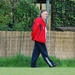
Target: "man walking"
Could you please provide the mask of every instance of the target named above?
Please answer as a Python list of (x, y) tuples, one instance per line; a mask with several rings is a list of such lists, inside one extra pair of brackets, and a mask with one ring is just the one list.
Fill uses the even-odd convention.
[(32, 55), (31, 63), (31, 67), (35, 67), (34, 68), (36, 67), (36, 62), (40, 54), (40, 52), (42, 56), (46, 62), (49, 66), (50, 67), (55, 67), (56, 65), (57, 64), (53, 64), (55, 63), (49, 58), (47, 50), (45, 43), (46, 43), (46, 35), (47, 31), (46, 26), (46, 22), (45, 21), (48, 15), (47, 11), (46, 10), (42, 10), (39, 17), (35, 19), (32, 27), (31, 37), (34, 42), (35, 40), (34, 49)]

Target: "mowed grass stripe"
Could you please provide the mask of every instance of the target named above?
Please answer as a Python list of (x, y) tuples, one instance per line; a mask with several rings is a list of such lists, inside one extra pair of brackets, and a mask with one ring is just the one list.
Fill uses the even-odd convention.
[(54, 68), (15, 68), (17, 67), (13, 68), (15, 67), (11, 68), (9, 68), (5, 67), (7, 68), (3, 67), (1, 68), (0, 69), (0, 75), (75, 75), (75, 68), (71, 68), (70, 66), (70, 68), (66, 67), (62, 68), (58, 67)]

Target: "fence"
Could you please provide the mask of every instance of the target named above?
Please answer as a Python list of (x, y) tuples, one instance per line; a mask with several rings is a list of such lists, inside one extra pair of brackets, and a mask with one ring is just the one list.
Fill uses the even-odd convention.
[(30, 32), (26, 32), (12, 31), (13, 32), (7, 31), (0, 31), (0, 56), (11, 56), (16, 54), (19, 53), (26, 55), (31, 55), (32, 48), (33, 46), (32, 47), (33, 43), (30, 39)]
[[(34, 42), (31, 40), (30, 36), (30, 32), (25, 32), (21, 31), (23, 32), (15, 31), (11, 31), (13, 32), (7, 31), (0, 31), (0, 56), (4, 57), (7, 56), (12, 56), (17, 54), (18, 53), (23, 54), (29, 56), (31, 56), (33, 49)], [(49, 55), (51, 56), (55, 56), (59, 58), (74, 58), (75, 56), (75, 32), (71, 32), (67, 31), (63, 32), (49, 31), (48, 30), (47, 37), (47, 43), (46, 43)]]
[(75, 32), (68, 31), (60, 32), (55, 32), (57, 31), (53, 32), (53, 31), (49, 34), (51, 34), (50, 37), (51, 38), (50, 43), (50, 48), (52, 51), (54, 56), (58, 57), (59, 58), (64, 58), (62, 59), (67, 58), (74, 58), (75, 56)]

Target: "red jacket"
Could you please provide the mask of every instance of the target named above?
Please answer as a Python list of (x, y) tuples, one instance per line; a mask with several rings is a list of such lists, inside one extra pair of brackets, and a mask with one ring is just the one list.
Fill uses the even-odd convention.
[(46, 25), (45, 21), (42, 21), (44, 20), (40, 17), (39, 17), (35, 19), (32, 27), (32, 31), (31, 34), (32, 40), (44, 43), (46, 42)]

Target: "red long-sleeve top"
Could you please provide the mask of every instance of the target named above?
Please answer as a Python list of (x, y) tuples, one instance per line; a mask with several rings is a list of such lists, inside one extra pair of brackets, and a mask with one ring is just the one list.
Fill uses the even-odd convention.
[(33, 23), (31, 35), (33, 41), (36, 41), (44, 43), (46, 42), (46, 24), (44, 20), (40, 17), (39, 17), (35, 19)]

